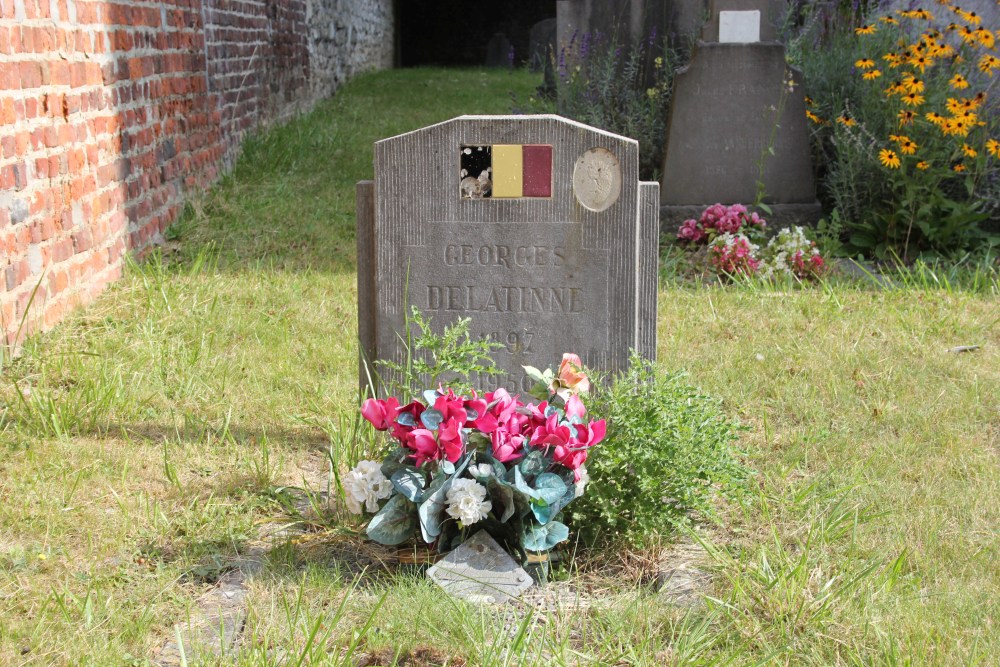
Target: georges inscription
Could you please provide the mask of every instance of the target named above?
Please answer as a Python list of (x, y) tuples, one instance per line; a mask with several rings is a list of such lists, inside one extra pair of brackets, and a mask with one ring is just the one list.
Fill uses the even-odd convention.
[(470, 335), (477, 338), (489, 338), (503, 345), (495, 353), (496, 362), (513, 378), (522, 376), (521, 364), (543, 367), (556, 363), (567, 350), (585, 357), (606, 354), (610, 341), (608, 319), (608, 250), (584, 247), (582, 223), (464, 222), (429, 222), (422, 225), (421, 245), (408, 248), (410, 271), (408, 286), (409, 302), (431, 315), (436, 329), (459, 317), (471, 318)]

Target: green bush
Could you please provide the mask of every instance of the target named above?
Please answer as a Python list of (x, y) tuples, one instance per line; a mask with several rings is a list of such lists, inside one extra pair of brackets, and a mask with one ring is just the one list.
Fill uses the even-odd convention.
[(685, 373), (657, 374), (641, 359), (633, 358), (630, 370), (612, 380), (610, 386), (593, 396), (589, 403), (591, 413), (608, 419), (608, 433), (604, 441), (592, 451), (587, 463), (590, 480), (585, 493), (573, 506), (572, 525), (586, 544), (621, 540), (638, 547), (669, 533), (699, 516), (712, 516), (716, 496), (738, 493), (749, 472), (737, 459), (737, 426), (723, 415), (719, 401), (705, 396), (686, 383)]

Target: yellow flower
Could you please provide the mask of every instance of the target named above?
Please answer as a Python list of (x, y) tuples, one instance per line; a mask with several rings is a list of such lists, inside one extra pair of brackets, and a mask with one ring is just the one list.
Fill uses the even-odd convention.
[(1000, 158), (1000, 143), (995, 139), (990, 139), (985, 143), (985, 148), (988, 154)]
[(995, 38), (992, 32), (983, 28), (979, 28), (973, 33), (977, 41), (986, 48), (992, 50), (995, 45)]
[(863, 58), (855, 61), (855, 66), (861, 69), (869, 69), (875, 66), (874, 61), (868, 58)]
[(898, 14), (906, 18), (925, 20), (931, 20), (933, 17), (927, 10), (919, 9), (906, 11), (904, 10), (897, 10)]
[(907, 141), (910, 139), (904, 135), (889, 135), (889, 139), (893, 142), (898, 143), (905, 140)]
[(890, 16), (882, 16), (879, 20), (884, 23), (890, 25), (897, 25), (898, 21), (894, 17)]
[(891, 68), (895, 68), (902, 64), (902, 56), (901, 56), (895, 52), (891, 52), (882, 56), (882, 59), (886, 61)]
[(901, 152), (905, 155), (913, 155), (919, 146), (914, 142), (909, 139), (904, 137), (904, 140), (900, 142), (900, 148)]
[(979, 25), (982, 19), (974, 12), (968, 12), (964, 11), (957, 7), (955, 7), (953, 11), (957, 14), (964, 20), (968, 23), (972, 25)]
[(963, 143), (962, 147), (962, 151), (964, 155), (971, 158), (975, 158), (978, 154), (977, 151), (966, 143)]
[(977, 65), (979, 69), (990, 76), (992, 76), (992, 70), (995, 69), (1000, 68), (1000, 60), (989, 54), (984, 54)]
[(869, 71), (864, 72), (862, 76), (866, 80), (873, 80), (881, 76), (881, 72), (877, 68)]
[(924, 116), (927, 120), (936, 125), (941, 125), (947, 120), (942, 116), (935, 112), (929, 112)]
[(911, 73), (904, 74), (901, 84), (909, 92), (919, 93), (924, 91), (925, 85), (923, 81), (917, 78)]
[(846, 127), (853, 127), (857, 125), (857, 122), (853, 119), (845, 115), (842, 115), (835, 120)]
[(654, 59), (654, 65), (656, 69), (659, 69), (663, 67), (664, 62), (662, 57), (659, 56)]
[(946, 102), (946, 108), (948, 112), (954, 115), (959, 114), (962, 110), (962, 105), (960, 101), (955, 98), (948, 98)]
[(858, 35), (868, 35), (873, 34), (877, 31), (877, 27), (875, 23), (864, 26), (855, 29), (855, 33)]
[(899, 81), (894, 82), (888, 87), (884, 91), (886, 95), (890, 96), (897, 95), (901, 95), (906, 92), (905, 88)]
[(925, 68), (933, 65), (933, 60), (922, 54), (915, 55), (908, 60), (910, 64), (918, 69), (922, 74), (925, 70)]
[(924, 103), (925, 99), (924, 97), (916, 93), (911, 93), (904, 94), (901, 99), (904, 103), (910, 106), (918, 106)]
[(926, 170), (930, 167), (930, 163), (926, 161), (920, 161), (916, 164), (916, 168), (920, 170)]
[(906, 126), (912, 124), (915, 116), (914, 112), (910, 110), (901, 110), (898, 114), (899, 123), (900, 127)]
[(807, 106), (812, 106), (815, 104), (814, 103), (813, 99), (808, 96), (804, 96), (804, 101)]
[(964, 43), (969, 44), (974, 44), (976, 41), (976, 37), (974, 32), (969, 27), (965, 26), (959, 26), (957, 30), (962, 39)]
[(953, 170), (957, 173), (961, 173), (965, 171), (966, 171), (966, 167), (963, 163), (958, 163), (953, 166)]
[(899, 156), (893, 151), (889, 149), (882, 149), (879, 154), (879, 159), (882, 165), (888, 168), (893, 169), (899, 168), (901, 162)]
[(950, 85), (953, 89), (960, 90), (968, 88), (970, 84), (964, 76), (960, 74), (956, 74), (949, 82)]
[(809, 120), (816, 124), (822, 124), (824, 123), (823, 119), (816, 114), (809, 110), (806, 110), (805, 113)]

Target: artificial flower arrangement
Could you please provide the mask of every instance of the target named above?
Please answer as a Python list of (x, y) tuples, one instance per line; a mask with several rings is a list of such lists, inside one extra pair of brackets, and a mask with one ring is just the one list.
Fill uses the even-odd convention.
[(545, 552), (568, 538), (568, 528), (556, 518), (572, 500), (582, 495), (588, 479), (585, 464), (589, 450), (605, 437), (605, 420), (588, 420), (580, 394), (589, 391), (589, 382), (578, 356), (566, 353), (557, 372), (525, 367), (526, 373), (537, 383), (530, 393), (540, 401), (525, 403), (501, 388), (483, 395), (460, 396), (449, 389), (426, 390), (421, 399), (403, 405), (395, 398), (365, 400), (361, 413), (378, 431), (387, 431), (399, 446), (382, 462), (362, 461), (344, 477), (347, 508), (354, 513), (375, 513), (365, 530), (371, 539), (385, 545), (400, 545), (418, 536), (441, 553), (452, 549), (481, 528), (524, 559), (527, 552)]
[(801, 280), (819, 277), (825, 270), (826, 264), (814, 242), (808, 240), (803, 229), (797, 226), (782, 229), (763, 247), (754, 241), (762, 241), (767, 222), (755, 212), (751, 214), (741, 203), (730, 206), (715, 204), (705, 209), (698, 220), (690, 219), (683, 223), (677, 234), (678, 240), (687, 245), (707, 248), (707, 264), (719, 275), (757, 275), (769, 280), (780, 275), (789, 275)]

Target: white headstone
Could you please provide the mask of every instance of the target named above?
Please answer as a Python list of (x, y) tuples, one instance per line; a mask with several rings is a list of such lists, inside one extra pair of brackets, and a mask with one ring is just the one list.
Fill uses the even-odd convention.
[(721, 11), (719, 15), (719, 43), (755, 43), (760, 41), (760, 32), (761, 14), (759, 10), (751, 11)]

